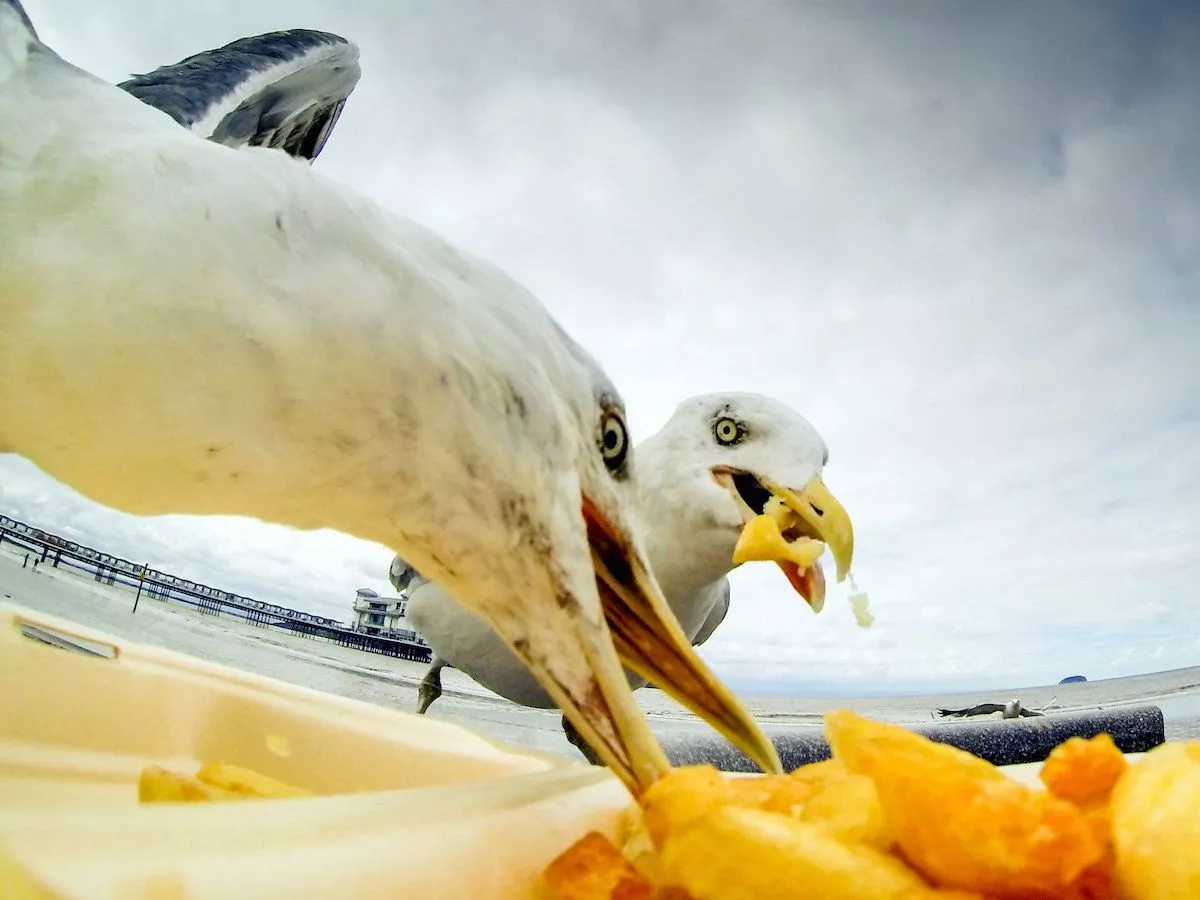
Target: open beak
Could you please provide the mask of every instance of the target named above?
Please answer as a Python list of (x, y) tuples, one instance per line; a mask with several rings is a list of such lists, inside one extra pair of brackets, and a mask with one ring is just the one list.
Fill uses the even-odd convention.
[(833, 555), (838, 583), (845, 579), (851, 568), (854, 546), (853, 526), (847, 511), (817, 476), (799, 490), (789, 489), (764, 477), (726, 470), (713, 472), (719, 483), (734, 491), (753, 516), (744, 526), (732, 560), (736, 564), (752, 561), (772, 561), (778, 564), (795, 590), (803, 596), (814, 612), (821, 612), (825, 598), (825, 577), (818, 561), (827, 546)]
[[(583, 509), (602, 606), (616, 652), (626, 667), (660, 688), (710, 724), (769, 774), (782, 773), (782, 766), (773, 744), (727, 687), (723, 685), (696, 654), (667, 603), (646, 562), (623, 535), (585, 497)], [(639, 731), (626, 733), (625, 755), (636, 761), (640, 754), (662, 753), (638, 707)], [(619, 683), (605, 683), (602, 679), (611, 677), (607, 671), (596, 674), (605, 695), (633, 696), (623, 671)]]

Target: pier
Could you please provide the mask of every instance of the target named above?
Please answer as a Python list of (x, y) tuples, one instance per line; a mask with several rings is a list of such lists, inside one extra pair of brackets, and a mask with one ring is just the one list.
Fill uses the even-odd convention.
[(419, 662), (431, 662), (432, 649), (415, 633), (409, 638), (370, 634), (329, 618), (257, 600), (186, 579), (85, 546), (0, 514), (0, 545), (10, 544), (27, 552), (27, 565), (73, 570), (105, 585), (128, 588), (134, 593), (132, 609), (135, 613), (141, 602), (150, 601), (184, 604), (206, 615), (227, 616), (258, 627), (279, 629), (363, 651)]

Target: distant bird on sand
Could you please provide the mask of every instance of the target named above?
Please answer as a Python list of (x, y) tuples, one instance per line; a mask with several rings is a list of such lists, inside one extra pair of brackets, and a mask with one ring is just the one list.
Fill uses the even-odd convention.
[[(284, 116), (245, 124), (221, 110), (246, 93), (195, 68), (182, 70), (206, 125), (185, 122), (66, 62), (43, 43), (17, 0), (0, 0), (0, 451), (16, 453), (95, 501), (134, 515), (235, 514), (304, 529), (330, 528), (389, 546), (490, 623), (614, 773), (636, 794), (669, 770), (668, 763), (628, 685), (622, 665), (642, 671), (772, 772), (781, 770), (777, 753), (744, 708), (696, 656), (652, 576), (633, 516), (631, 444), (620, 394), (591, 356), (567, 335), (535, 298), (507, 274), (320, 174), (301, 158), (318, 151), (334, 113), (299, 114), (293, 90), (278, 91)], [(325, 66), (331, 89), (317, 89), (317, 106), (336, 107), (346, 92), (345, 72)], [(249, 135), (292, 151), (220, 144), (221, 127), (239, 143)]]
[[(853, 551), (853, 529), (846, 511), (825, 487), (821, 476), (829, 455), (825, 443), (811, 424), (788, 406), (771, 398), (751, 393), (720, 393), (696, 397), (682, 403), (662, 429), (636, 447), (639, 468), (635, 512), (643, 530), (649, 561), (671, 608), (693, 646), (703, 644), (723, 621), (730, 605), (729, 573), (734, 567), (734, 551), (745, 524), (760, 514), (773, 496), (799, 511), (803, 526), (789, 538), (810, 537), (828, 544), (841, 577), (849, 570)], [(391, 565), (389, 577), (397, 590), (407, 589), (409, 622), (435, 650), (431, 666), (420, 686), (419, 712), (424, 713), (441, 694), (441, 668), (456, 667), (493, 692), (526, 707), (555, 708), (555, 701), (483, 619), (397, 557)], [(825, 599), (825, 580), (819, 564), (801, 570), (784, 555), (775, 558), (798, 593), (818, 612)], [(567, 736), (591, 761), (597, 761), (565, 716), (562, 723)], [(630, 674), (630, 685), (641, 688), (648, 680)]]
[(1006, 719), (1043, 716), (1044, 713), (1022, 707), (1020, 700), (1014, 699), (1004, 704), (992, 703), (982, 703), (970, 708), (958, 709), (938, 709), (939, 714), (943, 717), (967, 717), (992, 714), (998, 712), (1002, 713), (1001, 718)]

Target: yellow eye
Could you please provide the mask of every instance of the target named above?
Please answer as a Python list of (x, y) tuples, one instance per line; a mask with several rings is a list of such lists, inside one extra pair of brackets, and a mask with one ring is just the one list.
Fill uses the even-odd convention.
[(718, 443), (725, 445), (732, 445), (737, 443), (743, 436), (743, 430), (735, 420), (727, 417), (723, 417), (714, 424), (714, 435)]
[(612, 412), (606, 412), (601, 422), (599, 446), (602, 457), (610, 470), (614, 470), (620, 467), (625, 460), (628, 448), (628, 434), (625, 424), (618, 414)]

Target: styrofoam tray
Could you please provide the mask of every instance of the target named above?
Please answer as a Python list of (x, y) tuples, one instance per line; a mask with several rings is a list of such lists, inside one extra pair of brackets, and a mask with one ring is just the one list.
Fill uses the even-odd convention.
[[(61, 898), (119, 898), (490, 897), (531, 897), (537, 878), (554, 855), (592, 828), (615, 835), (629, 795), (607, 771), (545, 754), (510, 748), (453, 724), (313, 691), (150, 647), (141, 646), (31, 610), (0, 603), (0, 848)], [(137, 778), (143, 766), (154, 763), (189, 772), (211, 759), (234, 762), (325, 795), (309, 799), (202, 804), (137, 804)], [(91, 652), (68, 652), (44, 641), (80, 646)]]

